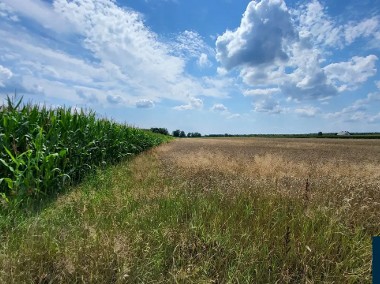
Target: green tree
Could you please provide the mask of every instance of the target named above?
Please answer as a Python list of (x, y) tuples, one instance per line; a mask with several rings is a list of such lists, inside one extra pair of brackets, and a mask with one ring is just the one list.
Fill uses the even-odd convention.
[(151, 128), (150, 130), (155, 133), (159, 133), (165, 135), (169, 135), (169, 133), (167, 129), (165, 128)]
[(201, 137), (202, 135), (198, 132), (194, 132), (193, 134), (192, 132), (192, 137)]
[(178, 129), (174, 131), (173, 130), (172, 135), (175, 137), (180, 137), (181, 131)]
[(184, 138), (182, 137), (186, 137), (186, 135), (184, 131), (180, 131), (180, 133), (179, 137)]

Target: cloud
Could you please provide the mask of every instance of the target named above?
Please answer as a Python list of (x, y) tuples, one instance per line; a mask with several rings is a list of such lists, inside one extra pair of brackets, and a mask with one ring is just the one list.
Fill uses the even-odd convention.
[(366, 19), (360, 22), (354, 23), (356, 22), (352, 22), (346, 25), (345, 26), (344, 36), (347, 44), (352, 44), (357, 38), (364, 37), (371, 38), (371, 37), (375, 39), (380, 40), (380, 29), (379, 18), (377, 17), (371, 17), (373, 18)]
[(312, 106), (307, 106), (294, 108), (284, 107), (281, 106), (279, 101), (278, 101), (273, 98), (268, 98), (260, 100), (253, 104), (254, 108), (254, 111), (272, 114), (287, 114), (294, 113), (301, 117), (314, 117), (321, 112), (320, 108)]
[(136, 102), (136, 107), (139, 108), (153, 108), (154, 106), (154, 102), (151, 100), (146, 99), (142, 99)]
[(273, 94), (278, 93), (281, 91), (279, 88), (267, 88), (265, 89), (251, 89), (243, 91), (244, 96), (269, 96)]
[(334, 85), (329, 83), (328, 79), (324, 71), (317, 67), (314, 69), (309, 70), (303, 74), (301, 68), (289, 77), (289, 81), (284, 81), (281, 86), (282, 93), (291, 98), (301, 100), (308, 100), (321, 99), (336, 96), (338, 92)]
[(267, 99), (263, 99), (253, 104), (254, 110), (256, 112), (263, 112), (273, 114), (278, 114), (283, 112), (283, 110), (280, 105), (278, 101), (277, 101), (273, 99), (269, 98)]
[(6, 4), (2, 2), (0, 2), (0, 18), (4, 18), (14, 22), (18, 22), (19, 20), (19, 19), (12, 8)]
[(214, 104), (211, 108), (212, 111), (219, 111), (223, 112), (228, 110), (228, 108), (222, 104)]
[(348, 89), (353, 89), (357, 88), (359, 84), (365, 82), (370, 77), (375, 75), (377, 71), (376, 68), (376, 61), (379, 59), (374, 55), (369, 55), (366, 57), (362, 57), (354, 56), (351, 60), (347, 62), (333, 63), (328, 65), (323, 68), (324, 69), (329, 80), (333, 82), (339, 89), (340, 91), (344, 91)]
[(320, 112), (320, 109), (316, 107), (310, 106), (306, 106), (308, 107), (299, 108), (295, 109), (294, 112), (299, 115), (303, 117), (313, 117)]
[(302, 6), (298, 9), (293, 11), (298, 21), (300, 38), (305, 42), (309, 41), (312, 45), (317, 46), (342, 47), (342, 42), (341, 35), (344, 34), (343, 28), (335, 24), (332, 18), (326, 14), (326, 10), (320, 2), (316, 0), (313, 0), (307, 4)]
[(207, 54), (203, 53), (202, 53), (198, 59), (197, 62), (198, 66), (202, 67), (200, 68), (210, 67), (212, 65), (208, 58)]
[[(305, 8), (310, 13), (305, 16), (299, 15), (300, 28), (296, 26), (291, 14), (283, 1), (262, 0), (261, 2), (250, 2), (239, 26), (235, 32), (228, 31), (218, 38), (216, 42), (217, 50), (217, 58), (225, 69), (240, 67), (240, 75), (245, 83), (257, 89), (246, 91), (243, 95), (270, 95), (278, 92), (292, 98), (301, 99), (314, 99), (334, 96), (338, 94), (338, 90), (329, 80), (321, 65), (321, 52), (312, 46), (313, 42), (305, 38), (311, 36), (318, 37), (322, 35), (329, 25), (326, 23), (315, 29), (312, 19), (323, 10), (317, 0)], [(262, 111), (266, 110), (264, 101), (258, 104), (257, 110)], [(328, 39), (320, 38), (316, 42), (322, 42)], [(303, 40), (309, 41), (311, 45), (304, 44)], [(277, 84), (277, 88), (269, 87)], [(311, 30), (306, 34), (307, 29)]]
[(120, 96), (116, 96), (108, 95), (107, 97), (107, 101), (111, 104), (119, 104), (123, 102), (123, 100)]
[[(76, 93), (86, 104), (91, 103), (89, 104), (98, 103), (98, 97), (93, 93), (97, 91), (92, 88), (82, 87), (77, 87), (76, 89)], [(111, 99), (112, 101), (112, 98)]]
[(226, 98), (230, 97), (230, 93), (235, 91), (236, 85), (236, 81), (234, 78), (228, 77), (214, 76), (216, 77), (209, 76), (205, 76), (200, 78), (200, 82), (202, 86), (203, 89), (196, 92), (191, 92), (193, 93), (197, 93), (203, 96), (222, 98)]
[[(32, 11), (28, 17), (36, 22), (32, 26), (24, 23), (26, 7), (21, 7), (20, 0), (8, 2), (14, 6), (13, 10), (23, 19), (18, 25), (8, 25), (0, 27), (0, 38), (6, 39), (0, 46), (0, 64), (13, 72), (12, 80), (5, 81), (2, 90), (15, 88), (29, 94), (41, 94), (39, 90), (43, 90), (45, 98), (60, 99), (69, 104), (77, 103), (78, 91), (82, 90), (86, 97), (79, 97), (83, 103), (97, 103), (106, 105), (120, 103), (120, 98), (124, 104), (134, 105), (141, 98), (153, 101), (166, 99), (182, 102), (188, 102), (187, 92), (203, 96), (226, 97), (229, 92), (228, 80), (224, 78), (196, 78), (185, 72), (186, 57), (173, 54), (172, 43), (162, 39), (147, 27), (141, 15), (135, 11), (117, 6), (117, 2), (108, 0), (89, 0), (77, 1), (55, 0), (52, 5), (47, 2), (35, 1), (31, 7)], [(209, 59), (210, 49), (195, 32), (187, 32), (188, 43), (186, 46), (191, 54), (197, 58)], [(56, 14), (58, 24), (66, 21), (70, 27), (69, 35), (62, 37), (54, 35), (55, 25), (48, 26)], [(47, 36), (42, 39), (39, 31), (45, 26), (51, 30), (44, 31)], [(190, 39), (196, 42), (190, 47)], [(34, 83), (42, 88), (34, 88)]]
[(11, 78), (13, 75), (13, 73), (7, 68), (1, 65), (0, 66), (0, 86), (4, 86), (4, 82)]
[(380, 112), (375, 115), (370, 115), (367, 119), (369, 123), (376, 123), (380, 122)]
[(202, 100), (198, 98), (190, 97), (189, 99), (189, 103), (185, 105), (182, 105), (174, 107), (175, 110), (184, 110), (201, 109), (203, 106), (203, 102)]
[(376, 81), (375, 83), (377, 88), (380, 89), (380, 81)]
[(217, 67), (217, 74), (221, 76), (224, 76), (228, 74), (228, 70), (224, 69), (226, 68), (221, 67)]
[(320, 56), (318, 52), (314, 52), (311, 50), (303, 48), (300, 46), (296, 46), (293, 51), (294, 56), (290, 60), (290, 72), (286, 72), (286, 67), (279, 67), (273, 71), (268, 73), (269, 78), (271, 78), (270, 83), (277, 83), (280, 89), (282, 94), (293, 99), (300, 100), (312, 100), (335, 96), (339, 93), (336, 88), (329, 80), (324, 70), (320, 66)]
[(259, 67), (253, 66), (247, 66), (243, 68), (240, 73), (244, 83), (251, 86), (268, 88), (267, 85), (278, 85), (285, 81), (287, 77), (284, 66), (279, 66), (275, 64), (271, 65)]
[[(331, 98), (344, 91), (354, 90), (376, 73), (376, 66), (377, 56), (371, 55), (362, 57), (356, 56), (345, 62), (331, 62), (328, 58), (332, 55), (331, 50), (342, 49), (348, 43), (345, 39), (345, 31), (353, 31), (352, 41), (359, 37), (369, 34), (364, 32), (366, 27), (372, 31), (378, 30), (377, 18), (373, 18), (369, 21), (352, 22), (348, 25), (341, 25), (334, 19), (327, 14), (327, 10), (319, 1), (314, 0), (293, 10), (287, 8), (284, 1), (278, 0), (250, 1), (242, 18), (240, 26), (234, 31), (226, 31), (223, 35), (219, 36), (216, 42), (217, 58), (221, 65), (219, 74), (237, 68), (244, 83), (252, 87), (242, 93), (246, 96), (272, 95), (278, 93), (297, 101), (306, 100), (319, 100)], [(256, 109), (262, 111), (266, 109), (262, 101)], [(326, 65), (327, 59), (330, 63)]]
[(84, 47), (90, 51), (100, 61), (117, 67), (114, 72), (120, 71), (124, 77), (129, 78), (128, 83), (133, 84), (131, 78), (138, 78), (142, 81), (137, 85), (152, 86), (152, 83), (158, 83), (159, 80), (166, 82), (173, 82), (183, 73), (184, 63), (182, 60), (174, 56), (170, 56), (168, 46), (158, 41), (156, 35), (146, 28), (139, 14), (131, 10), (125, 10), (116, 6), (112, 1), (90, 0), (70, 2), (63, 0), (55, 0), (55, 9), (68, 19), (73, 22), (80, 31), (86, 38), (84, 42)]
[(366, 123), (376, 123), (380, 121), (380, 113), (374, 114), (374, 115), (366, 113), (367, 112), (358, 111), (357, 112), (349, 113), (345, 115), (343, 121), (346, 122), (353, 123), (357, 122)]
[(296, 39), (296, 33), (293, 26), (289, 12), (284, 1), (280, 0), (263, 0), (259, 2), (253, 1), (249, 3), (241, 21), (240, 26), (234, 31), (227, 30), (224, 34), (218, 37), (216, 41), (216, 48), (217, 52), (216, 57), (223, 67), (229, 70), (238, 66), (254, 66), (262, 64), (271, 64), (277, 61), (284, 62), (289, 58), (287, 47), (289, 43)]
[[(0, 37), (7, 39), (0, 48), (4, 56), (4, 61), (12, 66), (13, 78), (7, 82), (5, 87), (33, 94), (40, 93), (37, 88), (31, 87), (36, 84), (40, 86), (44, 89), (47, 96), (64, 99), (75, 103), (77, 98), (76, 90), (85, 87), (91, 87), (101, 91), (113, 89), (108, 82), (116, 80), (110, 76), (113, 73), (97, 63), (91, 63), (61, 51), (52, 49), (47, 45), (41, 43), (36, 39), (26, 33), (0, 30)], [(106, 102), (106, 95), (104, 91), (100, 96)], [(13, 65), (16, 60), (17, 64)]]
[(368, 105), (375, 102), (380, 102), (380, 92), (376, 92), (372, 93), (369, 93), (366, 98), (362, 99), (360, 99), (354, 102), (354, 105), (363, 106)]
[(299, 34), (301, 39), (306, 43), (323, 48), (329, 47), (335, 49), (341, 49), (353, 43), (359, 38), (366, 38), (371, 40), (371, 45), (376, 48), (380, 47), (378, 42), (380, 39), (380, 24), (379, 17), (377, 16), (358, 21), (350, 21), (349, 23), (342, 25), (327, 14), (327, 9), (318, 0), (314, 0), (309, 3), (297, 9), (292, 11), (296, 17), (299, 27)]
[(376, 114), (370, 114), (368, 110), (370, 106), (380, 103), (380, 92), (370, 93), (363, 99), (356, 100), (353, 104), (349, 106), (344, 108), (340, 111), (331, 113), (326, 113), (325, 116), (328, 119), (338, 119), (342, 120), (346, 122), (358, 122), (358, 121), (370, 123), (377, 122), (379, 118), (380, 113)]
[(55, 12), (52, 8), (51, 5), (46, 2), (39, 0), (1, 0), (7, 5), (11, 8), (13, 12), (19, 15), (33, 20), (41, 24), (44, 28), (49, 29), (55, 32), (71, 33), (73, 28), (69, 21), (65, 20), (60, 14)]
[(225, 105), (218, 103), (220, 104), (215, 104), (209, 109), (212, 111), (217, 112), (226, 119), (230, 120), (231, 119), (240, 118), (241, 116), (241, 114), (237, 113), (231, 113)]
[(171, 44), (171, 52), (175, 55), (180, 56), (184, 58), (199, 58), (203, 57), (203, 60), (207, 59), (207, 55), (215, 54), (214, 53), (213, 49), (205, 43), (203, 39), (197, 32), (193, 31), (185, 30), (185, 31), (177, 35), (173, 42)]

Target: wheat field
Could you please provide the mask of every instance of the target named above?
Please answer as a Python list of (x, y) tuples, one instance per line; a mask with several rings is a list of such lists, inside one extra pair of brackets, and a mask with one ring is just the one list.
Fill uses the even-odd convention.
[(375, 234), (380, 232), (380, 140), (355, 140), (345, 141), (330, 139), (277, 139), (255, 138), (238, 138), (218, 139), (191, 139), (178, 141), (165, 145), (157, 150), (159, 157), (165, 167), (165, 172), (172, 176), (176, 176), (187, 181), (186, 186), (226, 192), (232, 192), (252, 188), (266, 194), (291, 197), (305, 201), (306, 204), (329, 208), (335, 210), (337, 214), (350, 223), (355, 222), (370, 233)]

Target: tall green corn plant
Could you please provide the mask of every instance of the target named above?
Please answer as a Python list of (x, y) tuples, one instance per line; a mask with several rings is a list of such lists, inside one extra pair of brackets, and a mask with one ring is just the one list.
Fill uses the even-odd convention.
[(119, 162), (123, 159), (165, 141), (167, 137), (134, 128), (104, 119), (96, 119), (95, 113), (90, 111), (86, 113), (63, 108), (53, 109), (48, 109), (44, 106), (26, 105), (21, 105), (21, 101), (13, 101), (8, 98), (8, 106), (0, 109), (0, 196), (7, 200), (14, 199), (20, 200), (35, 196), (52, 194), (62, 189), (68, 182), (73, 184), (81, 181), (84, 176), (98, 167)]
[(10, 161), (7, 161), (1, 158), (0, 162), (3, 166), (4, 171), (2, 171), (2, 178), (0, 178), (0, 186), (5, 182), (7, 186), (5, 192), (1, 192), (7, 195), (17, 195), (19, 190), (25, 190), (25, 186), (24, 180), (26, 168), (27, 163), (25, 161), (30, 157), (31, 151), (25, 152), (15, 157), (7, 147), (3, 146), (5, 152), (9, 155)]

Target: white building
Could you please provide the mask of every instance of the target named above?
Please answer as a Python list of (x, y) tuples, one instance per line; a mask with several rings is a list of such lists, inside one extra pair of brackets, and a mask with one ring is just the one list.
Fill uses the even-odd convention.
[(341, 131), (337, 133), (337, 135), (342, 136), (348, 136), (351, 134), (347, 131)]

